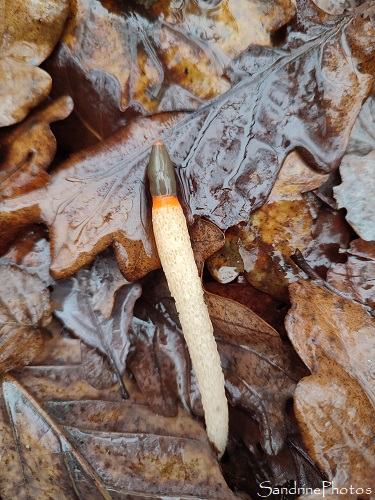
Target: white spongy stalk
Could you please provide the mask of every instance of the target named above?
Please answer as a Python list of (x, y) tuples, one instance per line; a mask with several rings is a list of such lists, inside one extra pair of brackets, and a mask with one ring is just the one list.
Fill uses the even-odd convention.
[(201, 283), (195, 262), (185, 218), (181, 206), (163, 206), (153, 211), (153, 228), (159, 255), (167, 280), (170, 291), (175, 300), (182, 328), (196, 374), (202, 399), (208, 438), (217, 449), (221, 455), (225, 449), (228, 432), (228, 408), (224, 386), (224, 379), (218, 351), (213, 332), (213, 328), (205, 302)]

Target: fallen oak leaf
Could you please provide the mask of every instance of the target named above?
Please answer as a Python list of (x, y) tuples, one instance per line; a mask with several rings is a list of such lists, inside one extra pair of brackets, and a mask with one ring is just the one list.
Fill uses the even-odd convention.
[[(145, 187), (145, 169), (151, 144), (156, 139), (163, 138), (177, 171), (187, 215), (205, 215), (222, 229), (247, 219), (250, 211), (261, 206), (267, 197), (286, 154), (297, 147), (322, 170), (327, 172), (337, 167), (344, 152), (350, 131), (363, 100), (371, 91), (373, 75), (358, 72), (355, 68), (360, 62), (364, 71), (372, 71), (372, 51), (375, 45), (370, 43), (375, 33), (368, 16), (371, 11), (372, 2), (342, 16), (330, 18), (306, 2), (302, 4), (289, 41), (288, 51), (278, 52), (278, 59), (254, 74), (245, 77), (228, 92), (190, 115), (168, 114), (135, 121), (113, 136), (107, 144), (92, 149), (93, 157), (88, 158), (86, 152), (75, 156), (57, 170), (47, 188), (3, 203), (0, 214), (1, 227), (17, 226), (37, 220), (43, 221), (50, 227), (52, 254), (52, 274), (59, 278), (69, 276), (115, 240), (123, 246), (127, 255), (121, 268), (126, 278), (132, 280), (159, 266), (153, 241), (147, 209), (149, 202)], [(303, 86), (296, 85), (295, 74), (300, 69), (303, 75), (309, 75)], [(352, 57), (342, 58), (343, 39), (347, 48), (354, 47)], [(310, 105), (319, 88), (319, 98)]]
[(51, 320), (51, 309), (48, 290), (42, 280), (38, 277), (29, 273), (25, 269), (21, 269), (14, 265), (1, 265), (0, 270), (0, 280), (2, 284), (0, 291), (0, 374), (5, 373), (15, 368), (20, 368), (30, 363), (41, 350), (43, 343), (40, 328), (47, 325)]
[(49, 126), (52, 122), (66, 118), (71, 112), (73, 108), (73, 100), (67, 96), (63, 96), (31, 113), (29, 117), (6, 133), (0, 136), (1, 157), (0, 162), (0, 197), (5, 198), (14, 197), (39, 188), (48, 182), (49, 176), (46, 171), (55, 155), (56, 149), (56, 140)]
[(1, 32), (0, 45), (0, 81), (2, 89), (0, 103), (0, 126), (12, 125), (23, 119), (31, 109), (41, 102), (48, 95), (52, 84), (51, 77), (43, 70), (38, 67), (50, 54), (61, 36), (69, 9), (69, 2), (65, 0), (53, 0), (49, 2), (37, 1), (32, 3), (13, 0), (6, 3), (2, 11), (2, 19), (4, 28)]

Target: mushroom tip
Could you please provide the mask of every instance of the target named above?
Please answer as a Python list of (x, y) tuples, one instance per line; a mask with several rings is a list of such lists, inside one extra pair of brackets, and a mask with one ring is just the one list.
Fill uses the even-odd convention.
[(148, 166), (148, 175), (150, 183), (150, 191), (153, 196), (157, 196), (176, 195), (177, 190), (174, 169), (171, 160), (163, 142), (161, 141), (155, 141), (152, 146), (150, 158)]

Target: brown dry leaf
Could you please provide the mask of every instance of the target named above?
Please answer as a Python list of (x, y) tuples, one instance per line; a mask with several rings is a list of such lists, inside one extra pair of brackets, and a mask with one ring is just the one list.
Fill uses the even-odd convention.
[[(298, 385), (294, 394), (296, 415), (300, 425), (304, 442), (309, 453), (322, 470), (326, 473), (333, 486), (341, 491), (340, 498), (363, 498), (365, 488), (375, 490), (375, 449), (374, 438), (375, 434), (374, 409), (365, 393), (359, 384), (339, 365), (335, 361), (317, 348), (315, 352), (314, 374), (302, 380)], [(354, 495), (346, 494), (351, 486), (354, 490)], [(356, 488), (363, 488), (358, 490), (359, 494), (355, 494)]]
[(368, 242), (358, 239), (353, 241), (346, 253), (347, 259), (347, 263), (333, 265), (328, 272), (327, 277), (328, 283), (340, 291), (351, 296), (354, 299), (369, 307), (375, 312), (375, 290), (374, 286), (375, 266), (375, 242)]
[(52, 82), (49, 75), (38, 67), (50, 54), (61, 36), (68, 13), (70, 3), (66, 0), (52, 0), (48, 2), (37, 0), (32, 2), (13, 0), (7, 0), (2, 8), (2, 26), (0, 32), (0, 126), (11, 125), (20, 121), (27, 115), (29, 111), (43, 100), (50, 91)]
[[(249, 2), (245, 0), (232, 0), (228, 2), (217, 2), (213, 5), (190, 1), (179, 2), (159, 1), (146, 11), (118, 0), (104, 3), (97, 0), (76, 0), (72, 6), (72, 12), (60, 45), (47, 67), (54, 79), (54, 92), (63, 93), (69, 88), (76, 104), (74, 126), (78, 127), (75, 134), (87, 144), (106, 137), (128, 121), (125, 112), (130, 108), (139, 113), (149, 113), (163, 111), (194, 109), (205, 99), (215, 96), (229, 89), (230, 83), (223, 73), (226, 65), (251, 43), (269, 44), (271, 32), (288, 22), (295, 13), (295, 5), (289, 0), (269, 2), (266, 7), (262, 2)], [(75, 148), (82, 148), (83, 144), (78, 144), (72, 135), (67, 141)]]
[(375, 358), (375, 320), (369, 316), (361, 306), (350, 300), (344, 298), (310, 281), (300, 281), (289, 286), (292, 305), (286, 319), (286, 327), (290, 338), (298, 354), (311, 372), (316, 369), (316, 358), (320, 352), (341, 366), (361, 386), (371, 402), (375, 405), (375, 389), (373, 381)]
[(43, 344), (40, 328), (48, 324), (51, 319), (51, 310), (48, 290), (41, 279), (14, 265), (1, 265), (0, 270), (0, 280), (1, 284), (0, 295), (0, 375), (15, 368), (19, 368), (30, 363), (39, 352)]
[(70, 97), (64, 96), (45, 105), (33, 113), (23, 122), (1, 136), (0, 141), (1, 154), (0, 159), (0, 194), (2, 198), (7, 198), (17, 196), (41, 187), (48, 182), (49, 176), (46, 171), (55, 155), (56, 149), (56, 140), (49, 126), (52, 122), (66, 118), (71, 112), (73, 108), (73, 102)]
[[(291, 149), (300, 148), (322, 171), (332, 171), (339, 163), (347, 143), (350, 130), (364, 99), (372, 89), (373, 75), (356, 71), (359, 63), (363, 71), (372, 72), (375, 31), (369, 18), (371, 4), (367, 4), (353, 12), (338, 18), (331, 18), (303, 2), (283, 51), (278, 49), (266, 63), (259, 52), (245, 54), (242, 61), (251, 65), (251, 71), (228, 92), (191, 114), (164, 114), (136, 120), (113, 136), (108, 142), (73, 157), (56, 171), (47, 187), (3, 203), (0, 212), (0, 227), (13, 227), (39, 220), (48, 224), (51, 236), (52, 270), (54, 277), (67, 277), (92, 259), (96, 254), (115, 241), (124, 246), (121, 270), (129, 281), (137, 279), (159, 266), (151, 229), (150, 202), (145, 175), (151, 142), (163, 138), (177, 170), (183, 203), (190, 222), (194, 215), (205, 216), (223, 229), (248, 219), (250, 211), (260, 207), (268, 196), (284, 158)], [(344, 38), (346, 48), (353, 48), (353, 55), (342, 58)], [(308, 78), (304, 85), (297, 85), (298, 78)], [(319, 99), (311, 105), (315, 93), (319, 94)]]

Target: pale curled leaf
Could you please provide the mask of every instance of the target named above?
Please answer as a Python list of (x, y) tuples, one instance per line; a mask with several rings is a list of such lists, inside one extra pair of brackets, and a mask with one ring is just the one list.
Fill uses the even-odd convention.
[(342, 183), (338, 186), (334, 188), (334, 195), (337, 201), (339, 208), (345, 208), (347, 211), (346, 219), (360, 237), (366, 241), (370, 241), (375, 240), (375, 205), (373, 193), (375, 192), (375, 150), (373, 150), (365, 156), (359, 156), (351, 154), (345, 155), (340, 166), (340, 174), (342, 178)]
[(348, 294), (356, 300), (369, 307), (375, 312), (375, 285), (374, 281), (375, 271), (375, 242), (369, 242), (359, 239), (353, 241), (346, 253), (347, 259), (347, 263), (333, 265), (328, 271), (327, 278), (328, 283), (344, 293)]
[(19, 2), (15, 0), (5, 2), (2, 13), (2, 19), (5, 29), (0, 30), (0, 84), (1, 88), (0, 105), (0, 126), (11, 125), (23, 119), (31, 109), (42, 101), (48, 94), (52, 84), (51, 77), (37, 66), (47, 58), (58, 41), (63, 29), (68, 13), (69, 5), (66, 0)]
[(12, 369), (21, 367), (29, 363), (38, 353), (42, 346), (42, 339), (40, 329), (51, 321), (51, 309), (48, 289), (41, 279), (14, 265), (1, 265), (0, 270), (0, 281), (2, 285), (0, 291), (0, 372), (4, 373)]

